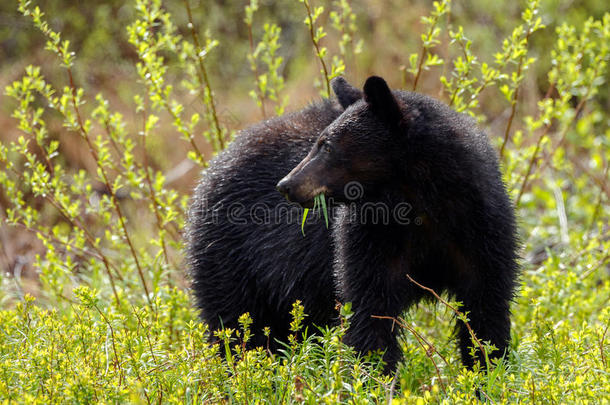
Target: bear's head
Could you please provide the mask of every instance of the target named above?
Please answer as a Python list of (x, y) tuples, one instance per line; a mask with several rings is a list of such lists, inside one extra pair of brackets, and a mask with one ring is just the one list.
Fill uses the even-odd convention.
[(385, 188), (392, 177), (394, 165), (392, 152), (398, 145), (397, 138), (404, 122), (402, 108), (383, 78), (372, 76), (367, 79), (362, 92), (350, 85), (341, 76), (332, 81), (333, 90), (345, 111), (322, 132), (307, 156), (287, 175), (277, 185), (278, 191), (291, 201), (296, 202), (305, 207), (312, 207), (315, 196), (322, 193), (336, 202), (349, 202), (364, 196), (373, 196)]

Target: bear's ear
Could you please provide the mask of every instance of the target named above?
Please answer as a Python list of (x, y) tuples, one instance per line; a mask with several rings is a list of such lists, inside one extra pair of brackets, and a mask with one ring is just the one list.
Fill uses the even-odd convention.
[(364, 84), (364, 99), (376, 115), (389, 124), (393, 125), (398, 124), (402, 117), (401, 111), (397, 101), (393, 95), (386, 82), (383, 78), (376, 76), (370, 76)]
[(357, 101), (362, 98), (362, 92), (358, 89), (349, 84), (342, 76), (338, 76), (331, 81), (331, 85), (334, 92), (341, 106), (346, 109), (351, 105)]

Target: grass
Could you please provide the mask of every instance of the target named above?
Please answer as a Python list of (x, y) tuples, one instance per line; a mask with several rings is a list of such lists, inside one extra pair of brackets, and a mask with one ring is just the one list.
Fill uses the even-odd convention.
[[(315, 211), (318, 207), (323, 214), (325, 221), (326, 228), (330, 227), (329, 226), (328, 211), (326, 203), (326, 198), (322, 192), (314, 197), (314, 204), (312, 210)], [(303, 212), (303, 216), (301, 224), (301, 230), (304, 237), (305, 235), (304, 227), (306, 219), (310, 210), (309, 208), (304, 208)]]

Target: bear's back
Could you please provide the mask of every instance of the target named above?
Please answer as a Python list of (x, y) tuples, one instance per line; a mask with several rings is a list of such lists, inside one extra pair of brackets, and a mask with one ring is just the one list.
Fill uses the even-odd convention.
[[(280, 328), (288, 319), (270, 319), (270, 313), (288, 315), (291, 305), (298, 299), (302, 301), (311, 321), (318, 324), (326, 324), (333, 313), (334, 295), (331, 273), (332, 251), (329, 231), (318, 221), (308, 221), (305, 227), (305, 238), (301, 232), (300, 221), (301, 209), (287, 202), (275, 189), (276, 183), (304, 158), (322, 130), (332, 122), (342, 111), (336, 102), (324, 101), (311, 105), (300, 111), (264, 121), (241, 131), (225, 150), (212, 159), (195, 191), (190, 216), (188, 257), (194, 293), (205, 320), (214, 328), (218, 326), (218, 316), (222, 317), (224, 326), (234, 327), (236, 315), (247, 311), (264, 326)], [(316, 292), (315, 296), (303, 296), (303, 292)]]

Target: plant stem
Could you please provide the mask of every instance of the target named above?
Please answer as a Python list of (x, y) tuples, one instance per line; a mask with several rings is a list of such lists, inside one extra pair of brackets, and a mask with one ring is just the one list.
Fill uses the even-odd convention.
[(309, 24), (308, 23), (310, 35), (314, 47), (316, 51), (316, 54), (321, 63), (323, 71), (326, 84), (327, 94), (330, 99), (331, 94), (330, 87), (330, 83), (328, 71), (325, 61), (321, 55), (318, 41), (315, 39), (314, 24), (310, 6), (308, 0), (304, 0), (303, 3), (306, 8), (308, 16)]
[(100, 163), (94, 146), (90, 139), (89, 135), (84, 126), (76, 98), (77, 92), (74, 82), (71, 68), (68, 65), (66, 68), (68, 76), (73, 108), (74, 109), (81, 134), (88, 144), (89, 150), (96, 163), (102, 177), (102, 179), (110, 195), (113, 206), (116, 212), (127, 243), (135, 263), (143, 287), (149, 304), (154, 311), (153, 303), (150, 297), (143, 270), (126, 226), (124, 216), (115, 192), (109, 181), (105, 168)]
[(482, 343), (476, 336), (474, 332), (468, 322), (467, 322), (464, 314), (448, 302), (441, 297), (431, 288), (424, 286), (416, 281), (408, 274), (405, 276), (413, 283), (424, 290), (429, 292), (440, 302), (448, 308), (458, 316), (464, 318), (463, 321), (473, 341), (476, 343), (484, 357), (487, 365), (489, 366), (489, 361), (487, 353), (484, 349)]
[(418, 66), (418, 70), (414, 80), (412, 91), (416, 91), (417, 86), (422, 70), (423, 61), (427, 54), (427, 48), (423, 45)]
[(506, 145), (508, 141), (510, 130), (515, 116), (518, 98), (520, 87), (522, 81), (521, 77), (524, 58), (527, 56), (527, 47), (530, 36), (532, 32), (528, 27), (528, 31), (525, 37), (525, 43), (526, 51), (520, 56), (519, 61), (517, 72), (517, 80), (518, 82), (514, 92), (512, 101), (511, 102), (511, 112), (504, 135), (503, 142), (501, 146), (499, 154), (501, 160), (503, 159), (504, 151)]
[(207, 104), (204, 99), (204, 104), (208, 106), (212, 118), (213, 124), (220, 150), (224, 149), (225, 145), (221, 127), (220, 127), (212, 91), (207, 73), (207, 71), (203, 62), (202, 49), (200, 45), (199, 37), (194, 25), (189, 0), (184, 0), (188, 18), (191, 34), (196, 48), (199, 71), (200, 75), (199, 74), (200, 85), (205, 87), (204, 91), (207, 91), (209, 95), (209, 101)]
[(259, 101), (262, 115), (264, 120), (267, 118), (265, 108), (264, 98), (262, 93), (258, 84), (259, 74), (258, 67), (254, 58), (254, 52), (255, 52), (253, 36), (252, 25), (251, 23), (247, 23), (249, 44), (250, 48), (250, 54), (252, 59), (251, 62), (251, 67), (255, 76), (256, 85), (255, 88), (256, 95)]

